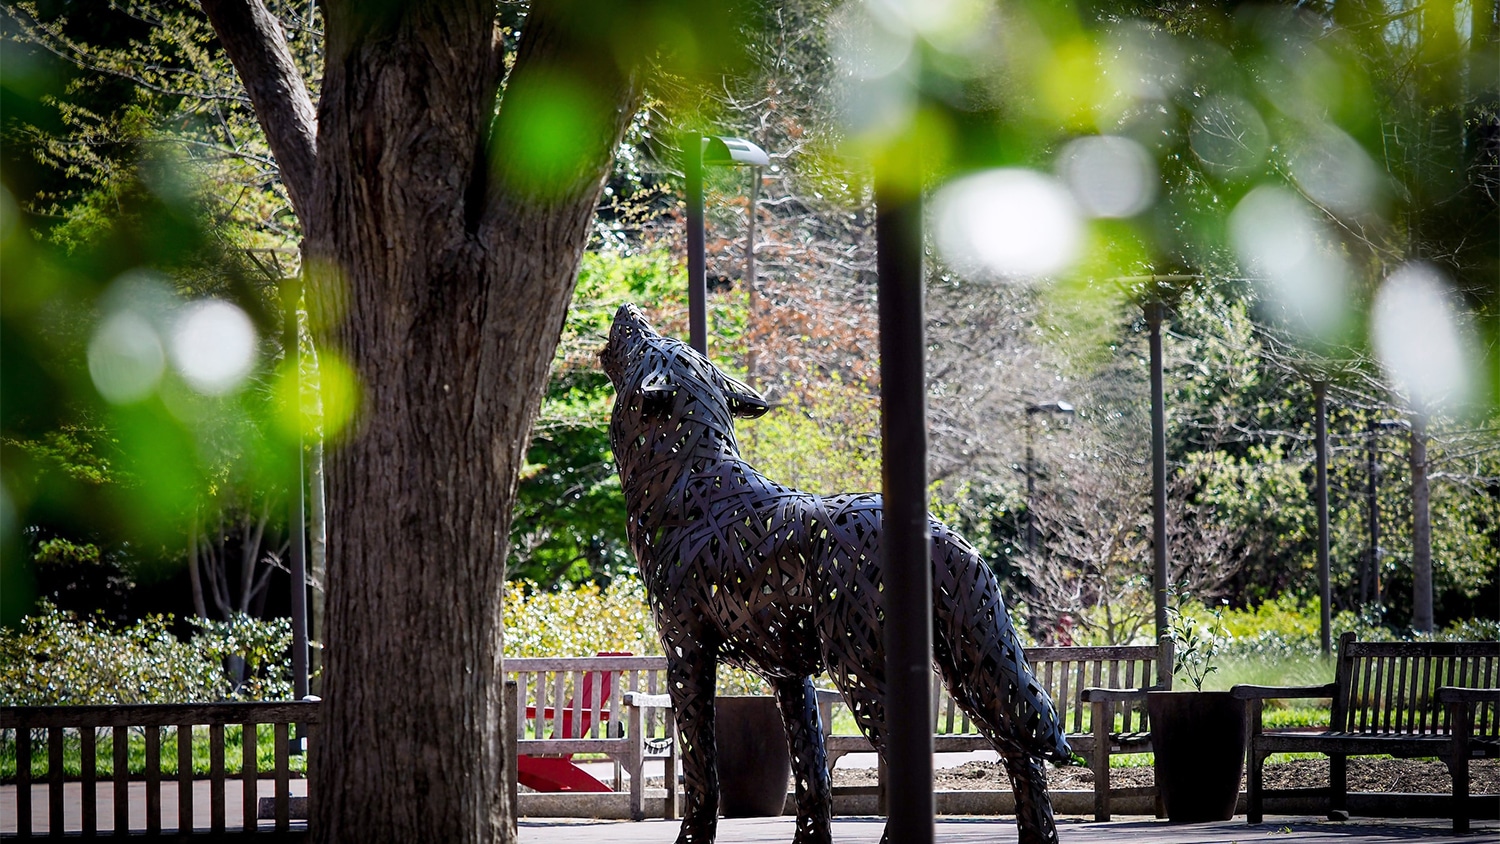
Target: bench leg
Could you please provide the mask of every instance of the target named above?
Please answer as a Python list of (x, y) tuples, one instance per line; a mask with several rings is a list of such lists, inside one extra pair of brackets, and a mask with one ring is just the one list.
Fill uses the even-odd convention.
[(1248, 755), (1248, 768), (1246, 776), (1247, 784), (1247, 824), (1259, 824), (1263, 822), (1262, 769), (1268, 754), (1260, 751), (1252, 745)]
[(1096, 822), (1106, 822), (1111, 820), (1110, 797), (1110, 790), (1111, 786), (1110, 777), (1108, 747), (1096, 745), (1094, 752), (1091, 766), (1094, 774), (1094, 812)]
[(1453, 829), (1455, 833), (1468, 833), (1470, 826), (1468, 807), (1470, 795), (1468, 757), (1466, 756), (1448, 760), (1448, 767), (1453, 780), (1452, 801)]
[(1469, 738), (1473, 730), (1473, 710), (1467, 704), (1449, 704), (1450, 716), (1450, 728), (1453, 732), (1453, 740), (1450, 746), (1450, 758), (1446, 760), (1452, 781), (1452, 801), (1453, 829), (1455, 833), (1467, 833), (1470, 827), (1469, 818), (1470, 786), (1469, 779), (1470, 755)]
[(1348, 820), (1347, 779), (1347, 755), (1330, 755), (1330, 807), (1328, 816), (1330, 820)]
[(629, 756), (625, 764), (630, 780), (629, 802), (631, 819), (636, 822), (644, 819), (644, 795), (643, 766), (645, 754), (642, 711), (640, 707), (628, 706)]
[(1094, 778), (1094, 811), (1096, 823), (1111, 821), (1110, 800), (1109, 745), (1109, 731), (1112, 726), (1110, 708), (1107, 703), (1095, 701), (1091, 705), (1091, 720), (1094, 739), (1091, 762), (1091, 767)]
[(666, 734), (670, 739), (670, 744), (665, 762), (664, 779), (667, 790), (666, 795), (666, 819), (673, 820), (680, 818), (679, 796), (680, 792), (678, 748), (675, 727), (669, 714)]

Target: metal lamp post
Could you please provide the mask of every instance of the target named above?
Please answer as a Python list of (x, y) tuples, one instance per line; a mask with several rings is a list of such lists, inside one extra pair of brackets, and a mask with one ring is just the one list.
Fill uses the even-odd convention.
[(1317, 561), (1320, 603), (1320, 651), (1326, 657), (1331, 653), (1331, 587), (1330, 564), (1330, 536), (1328, 482), (1327, 382), (1322, 380), (1314, 380), (1312, 384), (1315, 400), (1316, 506), (1318, 521), (1318, 542)]
[[(699, 352), (706, 355), (707, 321), (703, 169), (705, 165), (732, 166), (749, 166), (757, 168), (769, 165), (769, 155), (751, 141), (731, 137), (711, 136), (689, 133), (683, 146), (686, 184), (689, 288), (690, 345)], [(753, 251), (753, 224), (754, 206), (751, 210), (752, 226), (751, 247)]]
[(881, 555), (886, 599), (884, 633), (887, 688), (888, 839), (906, 844), (930, 844), (934, 840), (932, 655), (933, 651), (932, 576), (927, 505), (927, 442), (921, 197), (903, 186), (901, 176), (887, 165), (877, 166), (875, 178), (884, 509)]
[[(294, 479), (296, 485), (290, 492), (288, 504), (289, 572), (291, 580), (291, 605), (293, 698), (300, 701), (309, 695), (310, 688), (307, 587), (305, 499), (306, 479), (304, 445), (300, 424), (301, 415), (299, 406)], [(298, 308), (302, 287), (300, 281), (293, 279), (284, 283), (284, 353), (287, 364), (292, 367), (297, 403), (301, 401), (301, 363)], [(293, 751), (299, 753), (306, 750), (304, 725), (299, 723)]]

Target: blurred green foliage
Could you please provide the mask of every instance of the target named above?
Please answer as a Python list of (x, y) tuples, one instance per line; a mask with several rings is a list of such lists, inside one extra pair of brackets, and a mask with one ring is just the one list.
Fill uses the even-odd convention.
[[(153, 615), (129, 626), (116, 626), (98, 618), (81, 617), (42, 603), (37, 614), (27, 618), (19, 629), (0, 628), (0, 705), (73, 705), (211, 702), (225, 700), (284, 700), (290, 698), (290, 626), (285, 619), (264, 621), (241, 617), (229, 622), (196, 622), (197, 632), (184, 642), (171, 632), (171, 618)], [(231, 660), (245, 661), (245, 682), (236, 683), (228, 667)]]
[[(283, 281), (296, 275), (297, 227), (263, 136), (239, 81), (197, 5), (164, 0), (91, 7), (45, 2), (11, 4), (0, 19), (4, 68), (0, 96), (4, 143), (0, 157), (0, 444), (0, 624), (17, 624), (38, 592), (66, 600), (56, 587), (65, 568), (84, 582), (83, 556), (58, 553), (60, 542), (97, 549), (102, 576), (121, 585), (180, 572), (191, 522), (201, 511), (253, 505), (287, 487), (298, 434), (324, 429), (331, 435), (347, 420), (353, 378), (337, 356), (304, 357), (303, 383), (322, 381), (333, 401), (308, 401), (282, 359)], [(231, 343), (221, 325), (194, 333), (192, 319), (207, 301), (240, 320), (239, 360), (228, 381), (204, 381), (201, 368)], [(275, 2), (270, 6), (287, 21), (292, 53), (312, 77), (318, 60), (316, 7)], [(99, 605), (119, 617), (121, 600)], [(307, 408), (330, 408), (329, 420)]]

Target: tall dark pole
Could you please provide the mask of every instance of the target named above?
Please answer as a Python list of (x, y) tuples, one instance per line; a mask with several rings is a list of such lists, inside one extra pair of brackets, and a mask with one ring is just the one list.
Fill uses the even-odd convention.
[[(288, 518), (290, 547), (289, 562), (291, 589), (292, 664), (294, 697), (299, 700), (309, 694), (307, 619), (306, 535), (305, 520), (305, 458), (300, 422), (302, 415), (299, 407), (293, 416), (300, 421), (296, 443), (295, 472), (290, 489)], [(294, 401), (301, 401), (300, 354), (298, 311), (301, 286), (296, 280), (289, 280), (284, 287), (284, 351), (286, 364), (291, 367), (297, 388)]]
[(706, 284), (702, 137), (698, 132), (691, 132), (685, 137), (683, 145), (687, 214), (687, 248), (689, 283), (690, 346), (706, 356), (707, 319), (706, 312)]
[(1316, 503), (1318, 522), (1318, 554), (1317, 558), (1320, 601), (1320, 646), (1322, 654), (1327, 657), (1331, 652), (1331, 602), (1330, 547), (1328, 500), (1328, 455), (1326, 382), (1315, 380), (1312, 384), (1315, 398), (1316, 492)]
[(1433, 577), (1431, 544), (1429, 465), (1427, 455), (1426, 416), (1419, 410), (1411, 415), (1409, 459), (1412, 477), (1413, 543), (1413, 606), (1412, 629), (1417, 632), (1431, 632), (1434, 628)]
[(1034, 409), (1029, 406), (1026, 410), (1026, 450), (1025, 459), (1027, 522), (1026, 529), (1026, 548), (1028, 555), (1034, 554), (1037, 542), (1037, 532), (1034, 511), (1035, 470), (1034, 463)]
[(757, 277), (755, 259), (756, 232), (758, 197), (763, 170), (758, 166), (750, 167), (751, 179), (748, 212), (745, 277), (746, 281), (747, 309), (748, 314), (746, 368), (747, 382), (754, 387), (757, 376), (757, 356), (755, 339), (752, 335), (758, 310), (758, 294), (756, 288)]
[(1367, 443), (1367, 478), (1369, 547), (1367, 553), (1366, 568), (1361, 581), (1361, 601), (1365, 604), (1372, 604), (1378, 608), (1381, 606), (1380, 581), (1378, 474), (1380, 470), (1378, 459), (1377, 440), (1380, 427), (1377, 422), (1371, 421)]
[[(1152, 444), (1153, 524), (1153, 585), (1156, 638), (1169, 634), (1168, 605), (1168, 545), (1166, 521), (1166, 460), (1163, 363), (1161, 332), (1165, 309), (1165, 305), (1157, 300), (1143, 306), (1149, 330)], [(1172, 670), (1171, 666), (1158, 666), (1158, 673), (1167, 673), (1157, 679), (1164, 680)]]
[(921, 211), (920, 196), (905, 185), (892, 185), (890, 174), (877, 167), (876, 182), (884, 515), (882, 542), (885, 602), (884, 645), (886, 650), (888, 741), (888, 839), (903, 844), (930, 844), (934, 839), (932, 704), (932, 578), (926, 492), (927, 431), (926, 426)]

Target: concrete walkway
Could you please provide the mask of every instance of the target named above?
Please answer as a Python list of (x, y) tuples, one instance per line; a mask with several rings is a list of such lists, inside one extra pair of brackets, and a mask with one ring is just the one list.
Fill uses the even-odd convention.
[[(1475, 844), (1500, 840), (1500, 823), (1477, 822), (1469, 835), (1454, 835), (1449, 820), (1361, 819), (1339, 823), (1323, 821), (1313, 817), (1268, 817), (1264, 824), (1249, 827), (1242, 816), (1230, 822), (1172, 826), (1164, 821), (1138, 819), (1101, 823), (1072, 818), (1059, 818), (1060, 844), (1246, 844), (1265, 841), (1269, 844), (1396, 844), (1401, 841), (1428, 844)], [(638, 822), (522, 819), (519, 838), (523, 844), (671, 844), (677, 839), (679, 821), (650, 820)], [(943, 817), (936, 822), (937, 844), (1006, 844), (1018, 841), (1014, 819), (983, 817)], [(717, 844), (790, 844), (795, 834), (794, 817), (719, 820)], [(885, 819), (877, 817), (834, 818), (833, 835), (837, 844), (879, 844)]]

